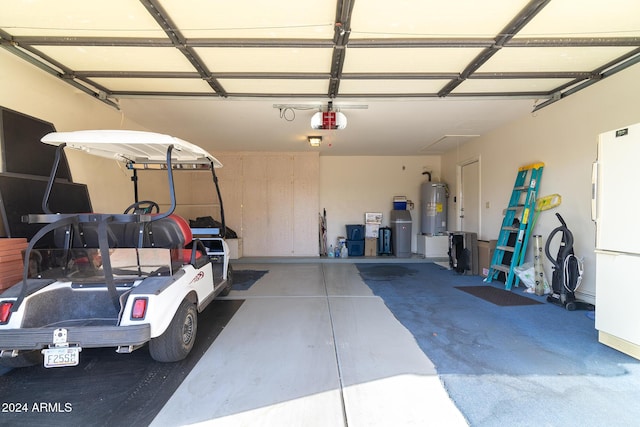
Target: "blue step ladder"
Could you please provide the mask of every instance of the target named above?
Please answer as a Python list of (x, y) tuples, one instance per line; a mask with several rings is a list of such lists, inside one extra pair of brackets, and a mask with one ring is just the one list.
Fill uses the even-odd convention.
[[(538, 189), (545, 163), (539, 162), (519, 168), (509, 203), (505, 213), (488, 274), (485, 281), (489, 283), (498, 278), (501, 272), (506, 274), (505, 290), (511, 290), (512, 286), (518, 286), (518, 279), (515, 268), (521, 265), (524, 261), (528, 240), (532, 230), (533, 218), (535, 212)], [(509, 238), (515, 233), (515, 241)]]

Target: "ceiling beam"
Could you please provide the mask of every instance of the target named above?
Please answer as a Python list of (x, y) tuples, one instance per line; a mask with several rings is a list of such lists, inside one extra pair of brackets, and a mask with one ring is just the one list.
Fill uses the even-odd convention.
[(489, 47), (494, 44), (494, 40), (490, 38), (390, 38), (388, 39), (354, 39), (349, 42), (349, 48), (474, 48)]
[(513, 20), (507, 24), (495, 38), (492, 46), (484, 49), (472, 62), (468, 64), (459, 77), (449, 82), (438, 94), (441, 98), (448, 95), (466, 79), (483, 65), (504, 46), (508, 42), (548, 4), (552, 0), (531, 0)]
[[(12, 36), (13, 42), (23, 45), (54, 46), (95, 46), (118, 47), (173, 47), (174, 43), (170, 39), (164, 38), (99, 37), (67, 37), (45, 36)], [(495, 39), (487, 38), (394, 38), (390, 39), (357, 39), (349, 40), (349, 48), (491, 48), (495, 43)], [(258, 48), (334, 48), (334, 40), (320, 39), (263, 39), (241, 38), (196, 38), (185, 39), (184, 43), (193, 48), (201, 47)], [(601, 47), (640, 46), (640, 37), (624, 37), (528, 38), (513, 38), (502, 47)]]
[(96, 46), (119, 47), (173, 47), (172, 41), (166, 38), (146, 38), (124, 37), (85, 37), (63, 36), (14, 36), (13, 40), (17, 43), (24, 45), (53, 46)]
[(609, 47), (640, 46), (640, 37), (587, 37), (565, 38), (540, 38), (518, 37), (511, 40), (504, 45), (506, 47), (590, 47)]
[[(575, 71), (577, 72), (497, 72), (475, 73), (469, 76), (468, 79), (555, 79), (582, 78), (588, 77), (592, 73)], [(457, 78), (459, 73), (342, 73), (342, 80), (350, 79), (367, 80), (448, 80)]]
[(196, 72), (182, 72), (150, 71), (92, 71), (76, 71), (74, 74), (79, 77), (94, 78), (163, 78), (170, 79), (174, 78), (191, 79), (201, 79), (201, 75)]
[(552, 98), (538, 105), (534, 108), (533, 112), (537, 111), (574, 93), (575, 93), (592, 85), (633, 65), (640, 63), (640, 48), (633, 51), (602, 66), (592, 72), (592, 77), (586, 80), (576, 80), (564, 86), (569, 89), (563, 92), (557, 91)]
[[(206, 92), (186, 92), (142, 91), (113, 91), (112, 96), (123, 99), (128, 98), (154, 98), (171, 99), (210, 98), (216, 95)], [(450, 98), (472, 99), (547, 99), (552, 97), (551, 93), (546, 91), (536, 92), (526, 92), (484, 92), (457, 94), (451, 94)], [(346, 99), (416, 99), (437, 98), (439, 97), (437, 93), (351, 93), (342, 95)], [(227, 98), (247, 99), (258, 98), (274, 98), (278, 99), (283, 98), (312, 99), (316, 100), (325, 96), (325, 94), (319, 93), (253, 93), (231, 92), (227, 94)]]
[(174, 47), (178, 49), (187, 59), (200, 75), (219, 96), (226, 97), (227, 95), (226, 91), (212, 75), (203, 62), (195, 52), (192, 47), (188, 46), (185, 39), (164, 10), (160, 5), (157, 0), (139, 0), (142, 4), (156, 21), (160, 26), (171, 41)]
[(587, 78), (590, 74), (589, 72), (575, 71), (562, 71), (558, 72), (491, 72), (473, 73), (467, 78), (471, 80), (476, 79), (564, 79)]
[[(171, 79), (201, 79), (200, 73), (194, 72), (143, 71), (69, 71), (69, 74), (77, 78), (128, 78)], [(594, 72), (489, 72), (485, 73), (473, 73), (468, 79), (500, 80), (507, 79), (586, 79), (592, 76)], [(342, 73), (341, 80), (450, 80), (457, 77), (458, 73)], [(332, 75), (328, 73), (282, 72), (225, 72), (216, 74), (218, 79), (266, 79), (317, 80), (330, 79)]]
[[(99, 88), (95, 87), (89, 80), (85, 80), (81, 78), (76, 79), (72, 70), (35, 49), (30, 46), (22, 47), (11, 40), (11, 36), (2, 30), (0, 30), (0, 46), (29, 63), (72, 86), (77, 89), (110, 106), (119, 110), (119, 105), (106, 97), (108, 93)], [(97, 91), (86, 85), (92, 85)]]
[(328, 91), (328, 95), (331, 100), (338, 95), (341, 76), (343, 69), (346, 52), (346, 47), (349, 42), (349, 39), (351, 30), (350, 23), (355, 0), (338, 0), (336, 8), (336, 13), (334, 29), (334, 36), (333, 41), (334, 45), (331, 63), (330, 79)]

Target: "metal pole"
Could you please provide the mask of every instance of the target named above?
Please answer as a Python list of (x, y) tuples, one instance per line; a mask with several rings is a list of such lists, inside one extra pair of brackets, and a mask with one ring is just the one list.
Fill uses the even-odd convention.
[(544, 279), (543, 258), (543, 254), (542, 235), (534, 235), (534, 263), (535, 285), (535, 294), (540, 296), (544, 295)]

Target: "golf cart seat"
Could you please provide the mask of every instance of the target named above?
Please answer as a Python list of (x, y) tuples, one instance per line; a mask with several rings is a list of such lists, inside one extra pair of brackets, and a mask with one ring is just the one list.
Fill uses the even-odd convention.
[[(99, 248), (98, 229), (98, 222), (82, 222), (78, 224), (57, 228), (53, 232), (53, 243), (55, 248), (63, 248), (67, 247), (74, 248)], [(108, 246), (113, 248), (120, 247), (120, 242), (123, 241), (124, 231), (125, 224), (119, 223), (110, 223), (107, 229)]]
[[(191, 230), (185, 220), (177, 215), (173, 214), (167, 217), (147, 222), (109, 222), (107, 228), (107, 240), (110, 248), (149, 248), (154, 247), (171, 249), (182, 248), (191, 243), (193, 238)], [(59, 228), (54, 231), (54, 243), (56, 247), (61, 248), (67, 247), (66, 240), (70, 239), (68, 246), (72, 248), (99, 248), (99, 224), (96, 220), (91, 222), (81, 222), (75, 225)]]
[[(179, 249), (181, 253), (179, 258), (185, 263), (194, 263), (205, 255), (207, 249), (195, 250), (195, 257), (192, 250), (193, 238), (191, 228), (185, 219), (174, 213), (166, 217), (146, 222), (109, 222), (107, 229), (107, 240), (110, 248), (152, 248)], [(99, 239), (98, 234), (99, 222), (82, 222), (75, 225), (54, 230), (54, 243), (56, 247), (61, 248), (67, 246), (72, 248), (99, 249)]]
[[(185, 264), (192, 264), (196, 266), (200, 265), (207, 261), (206, 250), (198, 241), (194, 242), (192, 232), (190, 227), (186, 220), (177, 214), (172, 214), (167, 217), (146, 223), (143, 226), (130, 224), (126, 224), (129, 229), (126, 233), (125, 240), (126, 247), (149, 247), (173, 249), (178, 249), (181, 261)], [(142, 244), (139, 243), (142, 236)], [(143, 232), (143, 236), (139, 235)]]
[(174, 214), (163, 218), (143, 223), (126, 223), (123, 238), (123, 240), (118, 247), (136, 247), (149, 248), (153, 247), (158, 248), (175, 249), (182, 248), (191, 243), (193, 237), (188, 224), (184, 218)]

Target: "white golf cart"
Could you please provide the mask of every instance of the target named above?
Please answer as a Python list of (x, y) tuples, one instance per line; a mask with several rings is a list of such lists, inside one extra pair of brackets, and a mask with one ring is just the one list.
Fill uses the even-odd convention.
[[(24, 215), (23, 222), (44, 224), (30, 241), (25, 252), (23, 280), (0, 294), (0, 365), (15, 367), (44, 363), (45, 368), (78, 365), (82, 348), (114, 347), (118, 353), (129, 353), (148, 343), (152, 358), (163, 363), (183, 360), (192, 349), (196, 335), (198, 314), (219, 294), (227, 295), (232, 285), (228, 246), (224, 240), (224, 214), (215, 168), (223, 166), (214, 157), (199, 147), (174, 137), (149, 132), (103, 131), (55, 132), (42, 137), (42, 142), (57, 146), (57, 153), (42, 204), (44, 213)], [(118, 213), (91, 213), (61, 214), (50, 212), (48, 204), (62, 150), (74, 149), (120, 161), (133, 172), (136, 202)], [(206, 247), (183, 218), (174, 214), (176, 199), (173, 178), (174, 170), (210, 170), (220, 204), (222, 227), (199, 230), (199, 234), (207, 233)], [(156, 169), (166, 174), (172, 206), (165, 212), (161, 212), (157, 202), (137, 200), (137, 169)], [(41, 248), (38, 243), (44, 240), (56, 242), (50, 247)]]

